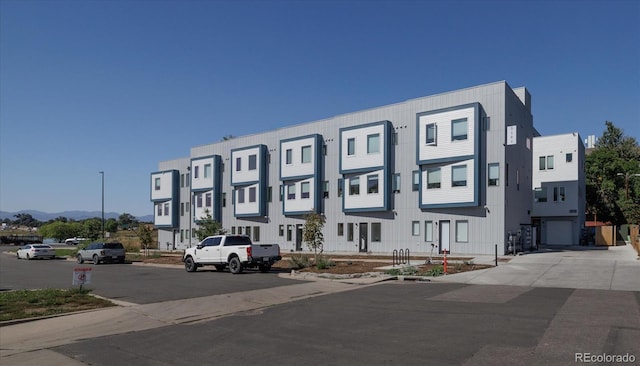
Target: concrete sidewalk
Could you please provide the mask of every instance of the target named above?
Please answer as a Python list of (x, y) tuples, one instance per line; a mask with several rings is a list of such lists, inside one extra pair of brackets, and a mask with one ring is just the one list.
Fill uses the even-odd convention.
[(586, 289), (634, 291), (640, 291), (640, 261), (634, 249), (630, 245), (613, 247), (584, 247), (546, 248), (537, 252), (525, 253), (515, 256), (507, 263), (499, 263), (498, 267), (481, 270), (450, 275), (434, 278), (433, 281), (473, 284), (485, 284)]

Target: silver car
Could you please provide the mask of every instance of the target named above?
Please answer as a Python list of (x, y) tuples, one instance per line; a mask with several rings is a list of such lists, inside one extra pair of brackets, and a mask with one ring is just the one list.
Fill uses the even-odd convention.
[(102, 242), (96, 242), (90, 244), (85, 248), (78, 251), (77, 258), (77, 263), (83, 263), (85, 260), (90, 261), (97, 265), (101, 262), (112, 262), (125, 263), (125, 249), (121, 243), (115, 242), (106, 243)]
[(55, 259), (55, 249), (49, 245), (43, 244), (28, 244), (18, 249), (17, 254), (17, 259), (26, 259), (28, 260), (38, 258), (44, 258)]

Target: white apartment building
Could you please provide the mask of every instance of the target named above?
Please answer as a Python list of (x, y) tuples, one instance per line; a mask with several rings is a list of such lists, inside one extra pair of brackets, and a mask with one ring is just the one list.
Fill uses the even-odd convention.
[(569, 133), (560, 135), (535, 137), (533, 148), (533, 174), (532, 187), (534, 191), (534, 198), (532, 214), (532, 221), (537, 230), (538, 242), (543, 245), (572, 245), (579, 244), (581, 231), (585, 224), (586, 201), (585, 160), (585, 147), (578, 133)]
[(158, 163), (159, 171), (151, 173), (151, 192), (160, 249), (169, 246), (181, 249), (198, 243), (193, 232), (206, 209), (229, 233), (249, 235), (256, 243), (278, 243), (284, 251), (308, 250), (301, 239), (305, 213), (314, 212), (324, 215), (326, 222), (324, 232), (324, 252), (356, 252), (389, 254), (396, 249), (407, 249), (413, 254), (441, 253), (445, 250), (454, 255), (506, 253), (515, 238), (531, 239), (534, 175), (539, 163), (533, 152), (535, 132), (531, 110), (531, 96), (525, 88), (511, 88), (505, 80), (295, 125), (191, 148), (188, 157)]

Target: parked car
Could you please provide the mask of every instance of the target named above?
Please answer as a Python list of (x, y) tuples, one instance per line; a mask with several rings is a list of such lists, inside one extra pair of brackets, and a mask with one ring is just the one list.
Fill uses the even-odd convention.
[(28, 260), (36, 258), (44, 258), (55, 259), (55, 252), (54, 248), (49, 245), (43, 244), (28, 244), (18, 249), (17, 254), (17, 259), (23, 259), (23, 258)]
[(96, 242), (90, 244), (86, 247), (78, 251), (77, 258), (77, 262), (81, 264), (86, 260), (90, 260), (96, 265), (102, 262), (113, 262), (124, 263), (125, 259), (125, 250), (122, 244), (118, 242)]

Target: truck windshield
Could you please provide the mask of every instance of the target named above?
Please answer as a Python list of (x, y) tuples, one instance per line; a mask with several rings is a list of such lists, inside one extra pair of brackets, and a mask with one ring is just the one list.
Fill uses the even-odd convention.
[(227, 236), (225, 240), (225, 246), (234, 246), (251, 245), (251, 241), (249, 237), (245, 236)]

